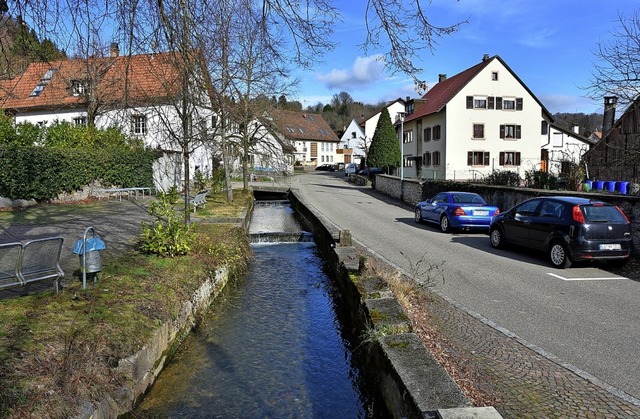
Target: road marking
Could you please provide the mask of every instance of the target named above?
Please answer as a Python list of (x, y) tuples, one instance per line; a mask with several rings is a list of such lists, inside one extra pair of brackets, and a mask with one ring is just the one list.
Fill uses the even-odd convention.
[(612, 280), (627, 279), (629, 278), (619, 276), (613, 277), (586, 277), (570, 278), (566, 278), (556, 274), (552, 273), (548, 273), (548, 275), (555, 277), (564, 281), (584, 281), (605, 280)]

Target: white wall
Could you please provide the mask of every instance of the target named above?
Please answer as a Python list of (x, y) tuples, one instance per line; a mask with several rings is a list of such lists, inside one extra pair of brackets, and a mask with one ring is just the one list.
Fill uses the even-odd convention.
[(549, 160), (549, 173), (558, 176), (561, 172), (561, 161), (569, 161), (578, 164), (583, 154), (589, 150), (589, 145), (574, 136), (559, 130), (549, 125), (548, 134), (542, 136), (542, 149), (548, 150)]

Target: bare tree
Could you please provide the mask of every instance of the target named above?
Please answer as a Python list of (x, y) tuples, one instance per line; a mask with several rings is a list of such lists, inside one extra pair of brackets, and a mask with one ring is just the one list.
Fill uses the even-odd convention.
[(640, 10), (635, 10), (629, 18), (619, 13), (616, 29), (612, 32), (612, 38), (599, 44), (594, 53), (597, 61), (593, 68), (590, 83), (585, 88), (589, 97), (599, 101), (605, 96), (616, 96), (622, 104), (628, 104), (634, 101), (640, 93)]

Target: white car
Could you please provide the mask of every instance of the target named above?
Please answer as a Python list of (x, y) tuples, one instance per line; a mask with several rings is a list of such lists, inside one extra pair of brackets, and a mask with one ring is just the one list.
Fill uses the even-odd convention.
[(358, 165), (354, 163), (349, 163), (347, 164), (346, 164), (344, 169), (345, 173), (345, 176), (347, 176), (351, 174), (355, 174), (358, 168)]

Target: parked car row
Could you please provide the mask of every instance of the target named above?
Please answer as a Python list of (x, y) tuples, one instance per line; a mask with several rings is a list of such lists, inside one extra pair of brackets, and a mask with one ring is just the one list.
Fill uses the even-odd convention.
[(631, 225), (625, 213), (617, 206), (600, 201), (577, 197), (554, 196), (533, 198), (525, 201), (504, 212), (489, 204), (478, 194), (467, 192), (442, 192), (427, 200), (417, 204), (415, 210), (415, 221), (419, 223), (424, 221), (439, 225), (441, 232), (448, 232), (454, 229), (477, 230), (488, 233), (492, 247), (502, 249), (510, 245), (545, 252), (552, 266), (559, 268), (568, 268), (574, 262), (589, 260), (605, 261), (616, 266), (621, 266), (629, 261), (633, 246)]

